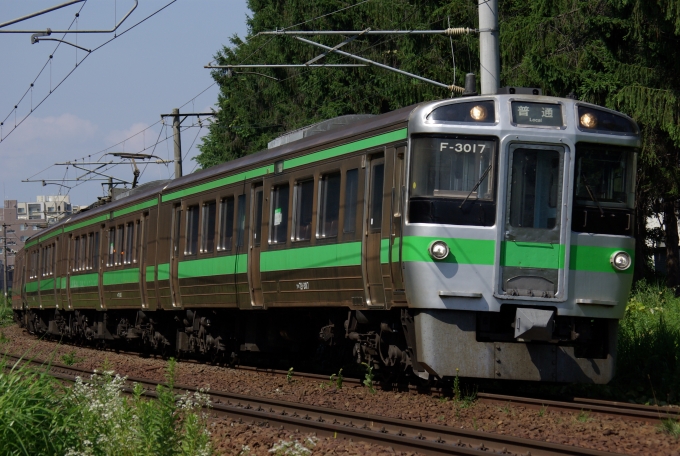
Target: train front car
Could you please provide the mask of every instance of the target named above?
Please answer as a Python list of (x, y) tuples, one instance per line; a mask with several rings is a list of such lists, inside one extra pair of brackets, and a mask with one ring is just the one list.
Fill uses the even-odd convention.
[(619, 113), (569, 99), (515, 94), (442, 101), (419, 106), (409, 119), (408, 202), (402, 249), (406, 293), (414, 322), (416, 357), (412, 365), (421, 376), (449, 376), (546, 381), (607, 383), (614, 373), (618, 319), (622, 318), (632, 283), (632, 272), (636, 149), (641, 144), (635, 121)]

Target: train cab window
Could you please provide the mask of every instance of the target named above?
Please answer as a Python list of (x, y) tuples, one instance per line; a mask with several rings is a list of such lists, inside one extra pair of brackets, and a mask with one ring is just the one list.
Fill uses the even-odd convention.
[(523, 149), (516, 149), (512, 156), (512, 171), (510, 195), (510, 208), (509, 223), (513, 227), (553, 229), (556, 225), (559, 212), (558, 203), (561, 182), (560, 175), (560, 153), (555, 150)]
[(337, 237), (338, 231), (340, 200), (340, 192), (341, 174), (338, 172), (321, 176), (319, 185), (317, 233), (317, 238)]
[(116, 252), (115, 247), (115, 228), (109, 228), (108, 243), (109, 246), (108, 251), (107, 266), (110, 267), (115, 264), (115, 256)]
[(223, 251), (228, 251), (232, 249), (234, 221), (234, 197), (229, 197), (221, 200), (220, 203), (220, 225), (218, 250)]
[(199, 207), (197, 206), (191, 206), (187, 208), (186, 235), (185, 255), (192, 255), (197, 253), (198, 237), (199, 211)]
[(347, 170), (346, 177), (345, 199), (344, 216), (344, 222), (343, 233), (351, 233), (355, 232), (356, 228), (357, 203), (358, 193), (358, 169)]
[(574, 179), (574, 198), (572, 220), (572, 231), (616, 235), (633, 235), (633, 223), (632, 219), (635, 197), (634, 192), (635, 150), (613, 146), (606, 146), (581, 143), (576, 148)]
[(307, 240), (311, 239), (313, 203), (314, 179), (307, 179), (309, 180), (300, 181), (296, 183), (294, 191), (294, 216), (293, 229), (294, 227), (293, 239), (297, 241), (302, 240)]
[(116, 244), (115, 249), (116, 253), (115, 258), (115, 265), (121, 265), (123, 261), (124, 251), (124, 228), (122, 225), (118, 227), (116, 233)]
[(495, 222), (495, 157), (496, 141), (492, 139), (430, 136), (412, 138), (412, 159), (411, 180), (409, 184), (410, 199), (409, 204), (409, 222), (414, 223), (426, 223), (481, 226), (492, 226)]
[(237, 226), (237, 247), (243, 246), (244, 242), (245, 223), (246, 215), (246, 195), (239, 195), (238, 198)]
[(216, 201), (210, 201), (212, 202), (205, 203), (202, 208), (202, 224), (201, 247), (201, 253), (209, 253), (213, 252), (215, 244), (216, 212)]
[(285, 184), (273, 188), (272, 191), (271, 203), (270, 226), (270, 243), (286, 243), (288, 217), (289, 195), (289, 184)]
[(133, 252), (134, 230), (134, 223), (131, 222), (126, 225), (125, 241), (124, 258), (124, 264), (132, 264)]

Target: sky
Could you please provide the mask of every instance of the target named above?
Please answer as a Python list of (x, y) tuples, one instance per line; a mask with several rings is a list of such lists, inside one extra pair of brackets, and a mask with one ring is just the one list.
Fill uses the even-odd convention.
[[(65, 182), (85, 172), (69, 166), (49, 166), (59, 162), (76, 161), (112, 161), (106, 152), (141, 152), (166, 136), (170, 139), (144, 151), (165, 159), (173, 159), (171, 118), (155, 125), (161, 115), (181, 107), (180, 112), (209, 112), (217, 100), (218, 89), (210, 76), (210, 70), (203, 68), (234, 34), (245, 37), (248, 11), (245, 0), (177, 0), (169, 6), (133, 29), (91, 53), (54, 41), (42, 41), (31, 45), (31, 33), (0, 33), (0, 122), (0, 178), (4, 199), (35, 201), (37, 195), (69, 194), (73, 205), (88, 205), (105, 193), (100, 182)], [(67, 30), (73, 21), (72, 29), (110, 30), (134, 5), (134, 0), (90, 0), (4, 27), (0, 30)], [(2, 0), (0, 7), (0, 24), (63, 3), (68, 0)], [(182, 147), (184, 157), (184, 174), (190, 173), (197, 164), (190, 159), (198, 153), (196, 146), (208, 129), (197, 126), (196, 118), (190, 117), (183, 122)], [(139, 0), (139, 5), (117, 30), (119, 34), (173, 0)], [(114, 33), (74, 34), (63, 35), (55, 33), (49, 37), (64, 40), (90, 50), (113, 38)], [(170, 178), (174, 171), (173, 165), (154, 164), (142, 169), (140, 183)], [(105, 173), (132, 182), (132, 166), (124, 163)], [(24, 183), (29, 178), (34, 180), (51, 179), (72, 189), (53, 184), (42, 187), (42, 182)], [(54, 87), (70, 72), (61, 85)]]

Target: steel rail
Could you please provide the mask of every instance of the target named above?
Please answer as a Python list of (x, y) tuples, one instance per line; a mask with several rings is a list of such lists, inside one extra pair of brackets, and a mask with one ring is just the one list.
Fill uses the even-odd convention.
[[(486, 455), (490, 453), (539, 456), (544, 455), (581, 455), (606, 456), (615, 454), (604, 451), (485, 432), (462, 429), (410, 420), (398, 419), (303, 404), (280, 400), (226, 392), (210, 391), (212, 403), (210, 409), (213, 414), (249, 422), (253, 425), (263, 427), (279, 427), (290, 431), (310, 433), (338, 439), (355, 439), (363, 442), (392, 447), (396, 450), (423, 452), (430, 455)], [(24, 362), (40, 366), (51, 376), (64, 381), (75, 381), (76, 376), (91, 375), (93, 371), (32, 359)], [(152, 398), (156, 396), (152, 390), (162, 382), (127, 376), (126, 394), (132, 392), (132, 383), (138, 383), (148, 390), (143, 395)], [(175, 384), (175, 390), (194, 392), (197, 388)], [(20, 362), (20, 356), (6, 355)]]

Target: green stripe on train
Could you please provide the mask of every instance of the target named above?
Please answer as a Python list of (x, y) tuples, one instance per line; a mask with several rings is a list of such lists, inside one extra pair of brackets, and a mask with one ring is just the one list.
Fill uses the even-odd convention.
[(98, 287), (98, 273), (90, 273), (92, 274), (87, 274), (72, 276), (70, 278), (70, 288)]
[(59, 228), (54, 231), (48, 234), (40, 236), (39, 239), (40, 242), (43, 242), (62, 233), (62, 229), (60, 228)]
[(634, 249), (590, 246), (571, 246), (570, 265), (570, 269), (579, 271), (602, 272), (614, 272), (628, 274), (632, 274), (634, 268), (632, 267), (625, 271), (617, 271), (611, 266), (610, 259), (613, 253), (620, 251), (624, 251), (628, 253), (634, 261)]
[(140, 272), (139, 268), (133, 268), (127, 269), (104, 272), (103, 277), (103, 286), (126, 284), (139, 282)]
[(351, 242), (353, 243), (332, 244), (328, 245), (262, 252), (260, 262), (260, 268), (261, 272), (302, 269), (348, 266), (357, 266), (361, 265), (361, 242)]
[(28, 282), (25, 284), (25, 288), (26, 292), (30, 293), (31, 292), (37, 292), (38, 290), (38, 283), (37, 281), (35, 282)]
[(555, 269), (564, 269), (564, 258), (565, 256), (564, 245), (560, 244), (555, 244), (505, 241), (501, 243), (501, 264), (504, 266), (530, 268)]
[(55, 280), (53, 279), (44, 279), (40, 281), (39, 288), (41, 292), (49, 291), (54, 289)]
[(64, 233), (65, 233), (84, 227), (101, 222), (105, 221), (109, 219), (109, 214), (103, 214), (103, 215), (90, 219), (68, 226), (64, 227)]
[[(402, 254), (404, 262), (433, 262), (428, 253), (429, 244), (435, 240), (442, 240), (448, 243), (451, 253), (442, 263), (493, 265), (495, 254), (495, 241), (454, 238), (442, 238), (407, 236), (403, 240), (404, 245)], [(505, 266), (533, 268), (564, 269), (564, 245), (556, 244), (513, 242), (504, 242), (501, 254), (501, 264)], [(605, 272), (622, 272), (614, 270), (610, 263), (610, 258), (613, 253), (622, 250), (628, 252), (633, 258), (634, 252), (629, 249), (573, 245), (570, 249), (570, 269), (580, 271)], [(625, 273), (632, 273), (633, 268), (629, 268)]]
[(147, 266), (146, 269), (146, 280), (147, 282), (151, 281), (155, 281), (155, 266)]
[[(368, 138), (316, 152), (310, 154), (284, 161), (284, 170), (347, 154), (361, 150), (382, 145), (392, 142), (407, 139), (407, 129), (402, 129)], [(163, 195), (161, 201), (165, 202), (235, 183), (244, 181), (251, 178), (263, 176), (274, 171), (274, 165), (272, 164), (266, 166), (232, 175), (213, 181)]]
[(157, 198), (149, 200), (117, 211), (114, 211), (113, 216), (116, 217), (122, 216), (127, 214), (149, 208), (157, 205)]
[(203, 277), (247, 272), (247, 255), (232, 255), (206, 259), (183, 261), (178, 264), (178, 275), (179, 279), (184, 279), (198, 277)]
[(169, 280), (169, 272), (170, 268), (169, 263), (165, 263), (163, 264), (159, 264), (158, 267), (157, 279), (160, 281), (161, 280)]

